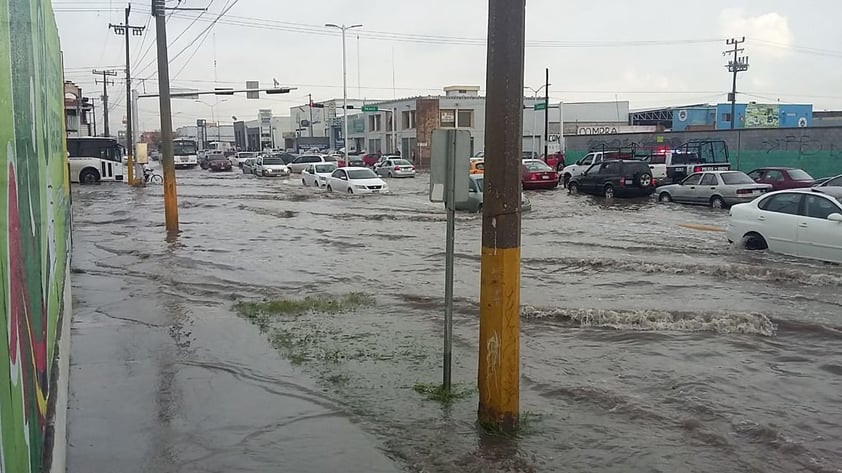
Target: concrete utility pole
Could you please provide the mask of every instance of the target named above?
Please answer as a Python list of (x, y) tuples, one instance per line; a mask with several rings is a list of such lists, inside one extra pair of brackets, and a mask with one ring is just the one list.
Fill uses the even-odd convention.
[(479, 398), (478, 414), (480, 422), (507, 431), (516, 430), (519, 418), (519, 354), (521, 205), (520, 158), (522, 150), (524, 49), (525, 45), (525, 0), (489, 0), (487, 54), (487, 94), (485, 148), (486, 149), (481, 268), (479, 368), (478, 378)]
[(126, 77), (126, 140), (128, 181), (129, 185), (138, 185), (134, 178), (134, 153), (132, 117), (132, 92), (131, 88), (130, 53), (130, 36), (142, 36), (145, 26), (134, 26), (130, 25), (129, 20), (131, 9), (131, 3), (125, 8), (125, 23), (119, 25), (109, 24), (109, 28), (113, 29), (117, 35), (125, 35), (125, 53), (126, 63), (125, 67)]
[(731, 130), (735, 128), (736, 100), (736, 94), (737, 74), (748, 70), (749, 66), (748, 61), (748, 57), (738, 57), (739, 53), (745, 50), (738, 46), (746, 41), (744, 36), (739, 40), (733, 38), (726, 40), (726, 45), (733, 46), (733, 50), (730, 49), (723, 52), (723, 55), (729, 55), (733, 54), (733, 58), (726, 66), (733, 75), (732, 86), (732, 90), (728, 98), (731, 103), (730, 126)]
[(313, 105), (312, 94), (308, 94), (309, 102), (308, 101), (309, 107), (309, 135), (312, 139), (313, 135)]
[(108, 85), (114, 85), (114, 81), (107, 78), (110, 76), (117, 76), (117, 71), (111, 70), (97, 70), (95, 69), (91, 71), (95, 75), (102, 75), (102, 81), (96, 80), (96, 84), (102, 83), (103, 85), (102, 106), (103, 110), (104, 136), (110, 136), (109, 124), (108, 95), (107, 89)]
[(161, 122), (160, 128), (161, 132), (161, 157), (163, 170), (164, 186), (165, 224), (168, 235), (172, 236), (178, 233), (179, 227), (176, 178), (174, 160), (169, 68), (166, 29), (166, 21), (164, 0), (153, 0), (152, 16), (155, 16), (156, 26), (159, 103)]
[(349, 26), (333, 24), (325, 24), (325, 27), (335, 28), (341, 30), (342, 35), (342, 53), (343, 75), (343, 137), (345, 152), (345, 162), (349, 165), (350, 161), (348, 157), (350, 150), (348, 132), (348, 115), (347, 92), (347, 72), (346, 49), (346, 31), (350, 29), (362, 27), (362, 24), (357, 24)]

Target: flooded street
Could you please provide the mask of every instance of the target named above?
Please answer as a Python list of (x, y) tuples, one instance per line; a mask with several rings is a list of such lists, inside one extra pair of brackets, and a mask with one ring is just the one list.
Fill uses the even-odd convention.
[[(467, 395), (447, 405), (426, 398), (417, 387), (441, 382), (445, 215), (441, 205), (427, 202), (427, 177), (389, 181), (391, 195), (345, 196), (303, 187), (299, 178), (276, 180), (198, 170), (178, 171), (181, 236), (165, 242), (162, 185), (136, 191), (120, 185), (74, 186), (74, 306), (68, 460), (71, 471), (351, 471), (534, 472), (583, 471), (618, 472), (842, 472), (842, 267), (728, 247), (723, 233), (728, 211), (657, 203), (648, 199), (614, 201), (568, 194), (564, 190), (527, 192), (533, 208), (522, 221), (521, 405), (524, 430), (516, 439), (487, 433), (475, 425), (481, 218), (476, 214), (457, 213), (454, 350), (454, 384)], [(326, 295), (369, 295), (372, 303), (352, 311), (282, 315), (260, 325), (236, 312), (235, 303)]]

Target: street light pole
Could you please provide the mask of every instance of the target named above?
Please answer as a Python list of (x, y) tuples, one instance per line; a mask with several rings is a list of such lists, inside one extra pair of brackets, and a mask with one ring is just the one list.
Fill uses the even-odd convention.
[(345, 161), (347, 166), (350, 162), (348, 157), (349, 153), (348, 120), (347, 87), (347, 72), (346, 49), (346, 31), (350, 29), (362, 27), (362, 24), (357, 24), (349, 26), (333, 24), (325, 24), (325, 27), (335, 28), (341, 30), (342, 40), (342, 53), (343, 75), (343, 136), (345, 151)]
[(536, 136), (535, 133), (535, 129), (537, 125), (537, 117), (535, 108), (535, 104), (538, 98), (538, 94), (548, 85), (546, 84), (536, 89), (528, 86), (524, 86), (524, 88), (530, 90), (533, 94), (533, 123), (531, 129), (531, 136), (532, 158), (535, 158), (536, 151), (535, 140)]

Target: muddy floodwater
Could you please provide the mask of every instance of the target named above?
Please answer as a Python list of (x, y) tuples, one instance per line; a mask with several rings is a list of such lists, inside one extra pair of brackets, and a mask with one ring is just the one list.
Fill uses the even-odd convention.
[[(459, 214), (456, 226), (454, 381), (462, 396), (448, 405), (426, 398), (417, 387), (441, 382), (445, 216), (441, 205), (427, 202), (427, 177), (389, 181), (391, 195), (347, 196), (303, 187), (299, 178), (273, 180), (233, 173), (214, 174), (199, 169), (178, 171), (181, 235), (173, 242), (164, 241), (162, 186), (133, 191), (121, 185), (73, 187), (75, 336), (107, 320), (126, 351), (161, 361), (147, 364), (124, 409), (151, 424), (136, 427), (137, 438), (111, 447), (131, 450), (149, 469), (104, 469), (86, 440), (114, 419), (88, 419), (90, 379), (71, 378), (69, 471), (145, 471), (678, 472), (840, 472), (842, 462), (842, 267), (729, 247), (722, 232), (728, 211), (656, 203), (648, 199), (607, 201), (558, 191), (527, 192), (534, 208), (522, 220), (521, 433), (514, 438), (485, 432), (475, 424), (481, 219), (475, 214)], [(368, 302), (353, 310), (282, 315), (259, 324), (237, 312), (236, 303), (324, 296), (364, 295)], [(296, 401), (302, 405), (297, 419), (325, 418), (306, 435), (291, 436), (278, 410)], [(74, 373), (99, 359), (80, 339), (74, 338)], [(121, 326), (141, 313), (154, 319), (128, 333)], [(227, 373), (227, 382), (206, 381), (208, 370)], [(149, 334), (156, 343), (149, 346), (139, 334)]]

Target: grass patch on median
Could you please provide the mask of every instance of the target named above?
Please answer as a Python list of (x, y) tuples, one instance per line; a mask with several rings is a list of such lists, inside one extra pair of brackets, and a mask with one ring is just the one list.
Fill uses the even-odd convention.
[(308, 296), (302, 299), (293, 299), (285, 298), (269, 300), (258, 302), (239, 302), (233, 307), (241, 316), (253, 320), (263, 327), (268, 323), (268, 319), (272, 316), (289, 315), (298, 315), (311, 312), (336, 314), (374, 305), (374, 300), (370, 295), (362, 293), (350, 293), (341, 295)]
[(447, 391), (442, 384), (435, 384), (419, 383), (413, 386), (413, 390), (422, 395), (427, 399), (439, 402), (443, 404), (450, 404), (455, 401), (467, 398), (473, 394), (474, 390), (463, 386), (451, 386), (451, 390)]

